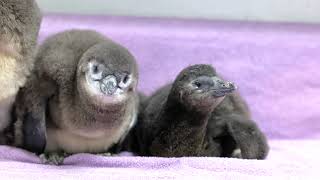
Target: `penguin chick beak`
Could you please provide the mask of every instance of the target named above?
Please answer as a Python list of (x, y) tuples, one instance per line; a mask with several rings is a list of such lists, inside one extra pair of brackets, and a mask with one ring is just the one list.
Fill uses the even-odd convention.
[(231, 82), (225, 81), (217, 77), (213, 77), (212, 79), (214, 83), (214, 86), (209, 90), (211, 91), (213, 96), (216, 97), (222, 97), (235, 91), (237, 88), (235, 84)]
[(107, 76), (101, 80), (100, 84), (100, 88), (101, 92), (110, 96), (114, 94), (117, 90), (118, 86), (116, 78), (114, 75), (109, 75)]

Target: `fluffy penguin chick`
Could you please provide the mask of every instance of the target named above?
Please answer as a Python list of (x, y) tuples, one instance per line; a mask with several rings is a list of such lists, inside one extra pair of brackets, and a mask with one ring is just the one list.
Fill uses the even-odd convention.
[(10, 115), (12, 105), (19, 88), (23, 86), (29, 73), (33, 66), (35, 47), (39, 29), (41, 20), (41, 14), (39, 8), (34, 0), (1, 0), (0, 3), (0, 85), (0, 144), (9, 144), (11, 140), (9, 132), (11, 132), (10, 121), (11, 120)]
[(232, 156), (225, 151), (231, 151), (231, 153), (239, 146), (245, 153), (244, 158), (264, 158), (267, 151), (267, 147), (264, 135), (260, 131), (253, 121), (250, 121), (248, 114), (243, 101), (234, 92), (236, 88), (233, 83), (227, 82), (218, 77), (214, 69), (208, 65), (195, 65), (187, 68), (181, 72), (173, 83), (162, 88), (149, 98), (148, 103), (142, 113), (137, 126), (138, 137), (142, 140), (142, 142), (138, 153), (145, 155), (162, 156), (166, 157), (193, 156)]
[[(134, 57), (123, 47), (93, 31), (79, 30), (72, 30), (57, 34), (47, 39), (40, 48), (36, 58), (34, 75), (28, 81), (26, 85), (19, 93), (17, 98), (15, 111), (17, 132), (16, 139), (17, 144), (33, 152), (42, 153), (43, 151), (51, 153), (59, 152), (74, 153), (102, 153), (107, 151), (114, 145), (120, 142), (136, 121), (136, 117), (138, 109), (138, 95), (136, 91), (138, 76), (137, 66)], [(22, 133), (19, 133), (19, 126), (22, 126)]]

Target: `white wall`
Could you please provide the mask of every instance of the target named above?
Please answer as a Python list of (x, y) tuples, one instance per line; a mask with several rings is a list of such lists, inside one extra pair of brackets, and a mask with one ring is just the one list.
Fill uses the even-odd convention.
[(80, 13), (83, 14), (102, 14), (121, 15), (144, 16), (171, 17), (199, 18), (214, 19), (248, 20), (271, 21), (304, 22), (316, 22), (320, 23), (320, 0), (37, 0), (41, 8), (46, 12)]

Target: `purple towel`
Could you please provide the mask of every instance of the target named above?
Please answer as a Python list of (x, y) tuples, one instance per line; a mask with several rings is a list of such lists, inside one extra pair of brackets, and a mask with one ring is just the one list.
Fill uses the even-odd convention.
[(313, 179), (318, 179), (320, 175), (318, 175), (319, 168), (318, 164), (320, 159), (317, 155), (320, 151), (320, 142), (308, 140), (273, 140), (271, 143), (271, 151), (268, 160), (246, 160), (227, 158), (211, 158), (207, 157), (197, 158), (170, 158), (136, 157), (127, 156), (115, 157), (105, 157), (87, 154), (82, 154), (74, 155), (66, 159), (64, 166), (53, 166), (40, 164), (39, 158), (25, 151), (7, 147), (0, 147), (0, 175), (1, 179), (48, 179), (75, 179), (79, 180), (96, 179), (194, 179), (198, 178), (203, 179), (235, 179), (244, 180), (269, 179), (273, 178), (282, 179), (302, 179), (306, 180)]
[(193, 179), (197, 177), (204, 179), (265, 179), (275, 177), (281, 179), (318, 179), (320, 144), (320, 30), (319, 25), (224, 22), (197, 20), (185, 20), (93, 16), (71, 16), (49, 15), (44, 18), (40, 35), (40, 41), (52, 34), (71, 28), (94, 29), (122, 44), (130, 49), (140, 65), (140, 79), (139, 86), (140, 90), (148, 94), (152, 93), (155, 89), (174, 79), (181, 69), (189, 65), (199, 63), (208, 63), (214, 65), (220, 74), (229, 80), (235, 81), (240, 88), (241, 92), (251, 107), (253, 118), (270, 139), (271, 148), (269, 157), (265, 161), (233, 159), (229, 158), (154, 158), (134, 157), (124, 154), (120, 157), (103, 157), (86, 154), (79, 154), (67, 158), (64, 166), (59, 167), (39, 164), (39, 159), (30, 153), (17, 149), (6, 147), (0, 147), (0, 179), (10, 178), (23, 179), (56, 179), (60, 178), (77, 179), (111, 178), (116, 179)]

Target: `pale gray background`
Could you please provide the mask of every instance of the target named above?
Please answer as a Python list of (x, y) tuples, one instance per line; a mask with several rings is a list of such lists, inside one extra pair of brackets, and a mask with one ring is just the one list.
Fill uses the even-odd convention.
[(89, 14), (127, 15), (132, 16), (165, 17), (199, 18), (214, 19), (241, 20), (275, 21), (294, 22), (313, 22), (320, 23), (320, 0), (37, 0), (44, 12), (64, 13)]

